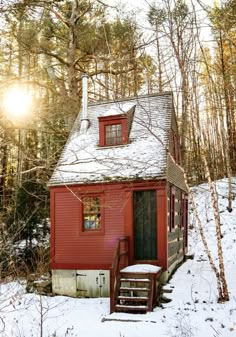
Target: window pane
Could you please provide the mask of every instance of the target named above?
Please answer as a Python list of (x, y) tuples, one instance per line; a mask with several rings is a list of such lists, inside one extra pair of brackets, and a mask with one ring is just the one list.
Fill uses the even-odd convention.
[(100, 229), (101, 225), (101, 221), (100, 204), (100, 198), (98, 197), (87, 197), (83, 198), (83, 226), (84, 230)]
[(107, 125), (105, 128), (106, 145), (113, 145), (120, 144), (122, 143), (122, 139), (121, 124), (115, 124), (113, 125)]

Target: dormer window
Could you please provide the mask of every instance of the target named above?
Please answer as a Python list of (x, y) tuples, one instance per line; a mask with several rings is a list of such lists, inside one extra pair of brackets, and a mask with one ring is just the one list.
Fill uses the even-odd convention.
[(105, 127), (105, 145), (109, 146), (110, 145), (117, 145), (122, 144), (122, 125), (120, 122), (119, 124), (115, 124), (107, 125)]
[[(123, 113), (125, 110), (121, 110), (120, 107), (111, 111), (106, 112), (106, 114), (98, 118), (99, 120), (99, 146), (114, 146), (127, 144), (129, 141), (129, 135), (133, 118), (133, 115), (135, 106), (133, 105), (127, 109), (127, 113)], [(121, 111), (122, 113), (118, 113)]]

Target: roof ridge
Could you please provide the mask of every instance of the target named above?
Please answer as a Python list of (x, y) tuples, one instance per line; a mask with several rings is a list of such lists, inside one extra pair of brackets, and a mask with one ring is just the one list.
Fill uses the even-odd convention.
[(149, 98), (160, 96), (173, 96), (173, 92), (171, 91), (165, 91), (167, 92), (157, 93), (147, 94), (138, 96), (126, 97), (114, 100), (112, 99), (103, 101), (93, 102), (89, 102), (88, 105), (91, 106), (102, 105), (114, 103), (121, 103), (127, 101), (133, 101), (131, 100), (137, 101), (140, 99), (146, 98), (151, 97)]

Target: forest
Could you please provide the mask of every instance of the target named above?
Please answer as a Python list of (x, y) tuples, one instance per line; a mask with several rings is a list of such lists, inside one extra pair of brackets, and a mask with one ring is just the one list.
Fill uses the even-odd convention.
[[(49, 196), (47, 184), (66, 141), (74, 120), (81, 108), (82, 75), (87, 74), (89, 78), (88, 102), (106, 101), (152, 93), (169, 91), (173, 92), (179, 131), (183, 166), (190, 186), (208, 181), (227, 177), (229, 182), (229, 211), (232, 203), (231, 180), (236, 171), (236, 118), (235, 114), (236, 78), (236, 0), (217, 1), (210, 5), (202, 1), (168, 0), (147, 2), (141, 20), (137, 13), (122, 9), (109, 1), (91, 0), (10, 0), (2, 0), (0, 4), (1, 19), (0, 58), (0, 106), (0, 259), (2, 273), (10, 274), (32, 269), (37, 259), (37, 268), (45, 268), (48, 262), (48, 252), (44, 245), (49, 233)], [(24, 242), (23, 248), (19, 253), (19, 245)]]

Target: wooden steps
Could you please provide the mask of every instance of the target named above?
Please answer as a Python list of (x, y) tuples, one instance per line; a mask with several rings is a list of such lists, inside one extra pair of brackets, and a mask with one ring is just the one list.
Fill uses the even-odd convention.
[(134, 313), (145, 313), (149, 311), (152, 311), (155, 304), (156, 296), (156, 274), (150, 273), (133, 273), (121, 272), (117, 289), (117, 295), (115, 299), (115, 311), (119, 312)]
[(144, 301), (148, 300), (148, 297), (140, 297), (142, 296), (138, 297), (132, 296), (133, 297), (127, 296), (118, 296), (119, 301), (120, 300), (135, 301), (137, 300)]
[(152, 311), (157, 301), (157, 281), (161, 275), (162, 267), (150, 264), (139, 264), (129, 265), (129, 242), (128, 237), (124, 237), (118, 239), (110, 274), (110, 312), (145, 313), (149, 311)]

